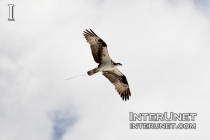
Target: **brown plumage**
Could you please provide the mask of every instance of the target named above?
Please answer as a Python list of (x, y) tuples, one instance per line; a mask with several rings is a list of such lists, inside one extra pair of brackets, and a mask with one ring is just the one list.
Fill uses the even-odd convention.
[[(106, 46), (107, 47), (106, 43), (99, 37), (90, 29), (90, 31), (87, 30), (83, 33), (87, 41), (90, 45), (93, 57), (96, 63), (102, 63), (103, 59), (106, 58), (106, 56), (105, 58), (106, 54), (108, 54), (107, 50)], [(110, 59), (108, 55), (107, 58), (108, 59)], [(104, 61), (106, 61), (105, 59)]]
[(129, 100), (129, 96), (131, 96), (131, 95), (128, 83), (126, 78), (116, 67), (114, 70), (110, 71), (103, 71), (103, 75), (115, 86), (115, 88), (122, 98), (122, 99), (126, 101), (127, 100)]
[(87, 41), (90, 45), (91, 51), (94, 59), (96, 63), (99, 63), (98, 67), (91, 70), (87, 72), (89, 76), (90, 76), (98, 72), (102, 71), (104, 76), (115, 86), (115, 88), (122, 98), (124, 101), (129, 100), (129, 96), (131, 96), (131, 94), (128, 83), (126, 77), (115, 67), (122, 64), (118, 63), (114, 63), (116, 62), (112, 61), (108, 53), (107, 46), (107, 44), (90, 29), (90, 32), (89, 30), (85, 30), (84, 33), (83, 33)]

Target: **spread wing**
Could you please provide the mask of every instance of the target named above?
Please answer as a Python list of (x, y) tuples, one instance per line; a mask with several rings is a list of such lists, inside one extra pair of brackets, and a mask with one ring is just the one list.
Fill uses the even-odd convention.
[(83, 33), (87, 41), (90, 45), (93, 57), (96, 63), (100, 63), (99, 64), (110, 60), (110, 58), (107, 50), (107, 46), (105, 42), (99, 37), (90, 29), (90, 32), (89, 30), (85, 30), (84, 33)]
[(125, 76), (116, 68), (114, 70), (108, 71), (103, 71), (103, 75), (115, 86), (115, 88), (122, 98), (122, 99), (126, 101), (127, 100), (129, 100), (129, 96), (131, 96), (130, 89), (129, 90), (129, 85)]

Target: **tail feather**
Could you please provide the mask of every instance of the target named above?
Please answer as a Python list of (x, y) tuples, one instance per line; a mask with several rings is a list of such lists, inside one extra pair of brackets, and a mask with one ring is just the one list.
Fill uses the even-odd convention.
[(89, 71), (86, 73), (90, 76), (98, 72), (98, 69), (96, 68), (94, 69)]

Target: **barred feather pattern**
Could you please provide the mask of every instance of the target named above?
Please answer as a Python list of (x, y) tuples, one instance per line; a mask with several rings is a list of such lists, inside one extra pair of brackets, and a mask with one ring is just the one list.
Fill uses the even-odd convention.
[(89, 71), (86, 73), (90, 76), (98, 72), (99, 72), (98, 68), (96, 68), (94, 69)]
[(101, 63), (105, 61), (110, 60), (110, 58), (107, 51), (107, 44), (99, 37), (90, 29), (90, 32), (89, 30), (85, 30), (83, 34), (85, 37), (87, 41), (90, 45), (90, 46), (92, 53), (94, 59), (96, 63)]
[(113, 72), (115, 71), (104, 71), (103, 74), (115, 87), (115, 88), (122, 98), (122, 99), (126, 101), (127, 100), (129, 100), (129, 96), (131, 96), (131, 95), (128, 83), (126, 77), (122, 74), (123, 75), (119, 75), (115, 73)]

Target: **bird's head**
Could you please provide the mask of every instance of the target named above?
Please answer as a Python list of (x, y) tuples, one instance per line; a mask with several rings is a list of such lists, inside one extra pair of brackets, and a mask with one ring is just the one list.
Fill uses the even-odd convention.
[(118, 66), (122, 66), (122, 64), (120, 63), (116, 63), (113, 65)]

